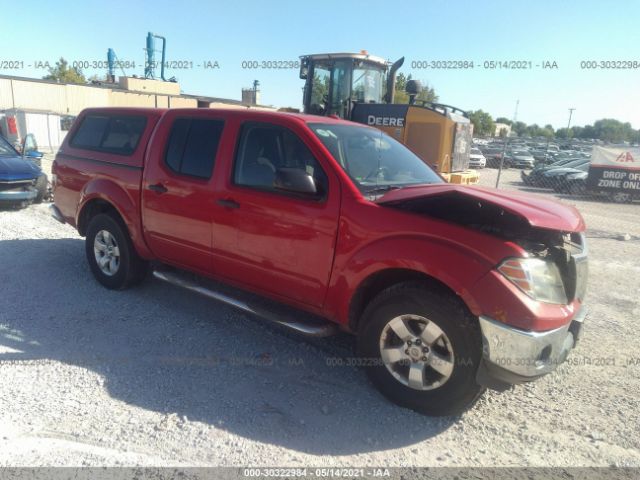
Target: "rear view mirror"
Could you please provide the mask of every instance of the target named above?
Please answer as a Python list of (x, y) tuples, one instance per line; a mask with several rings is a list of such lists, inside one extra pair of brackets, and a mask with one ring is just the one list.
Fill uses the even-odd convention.
[(275, 189), (287, 192), (313, 196), (318, 193), (315, 182), (312, 176), (302, 169), (296, 168), (279, 168), (276, 172), (276, 176), (274, 184)]

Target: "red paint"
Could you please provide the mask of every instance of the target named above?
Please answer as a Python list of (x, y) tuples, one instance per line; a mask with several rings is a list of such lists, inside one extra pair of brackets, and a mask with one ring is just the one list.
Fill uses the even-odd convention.
[[(148, 124), (136, 151), (129, 157), (77, 150), (67, 145), (80, 121), (67, 136), (54, 162), (55, 202), (68, 222), (76, 226), (83, 208), (94, 198), (110, 202), (124, 219), (139, 255), (199, 272), (323, 316), (346, 327), (353, 295), (367, 278), (385, 269), (406, 269), (430, 275), (456, 292), (474, 315), (486, 315), (525, 329), (544, 331), (569, 323), (579, 305), (553, 305), (532, 301), (494, 270), (503, 259), (526, 254), (518, 245), (484, 233), (422, 215), (412, 214), (384, 205), (405, 199), (453, 191), (491, 202), (520, 217), (536, 227), (566, 231), (584, 231), (583, 219), (575, 209), (540, 197), (476, 187), (464, 187), (448, 184), (412, 187), (389, 192), (375, 203), (365, 198), (307, 126), (307, 122), (346, 123), (340, 119), (248, 110), (186, 109), (116, 109), (120, 112), (148, 116)], [(246, 121), (268, 122), (289, 128), (308, 146), (328, 176), (328, 193), (323, 201), (311, 201), (233, 185), (232, 170), (240, 126)], [(165, 167), (163, 160), (172, 121), (181, 116), (224, 119), (225, 126), (211, 179), (205, 180), (177, 176)], [(146, 187), (161, 182), (168, 192), (160, 195)], [(233, 200), (240, 208), (226, 208), (218, 200)]]
[(8, 133), (12, 135), (16, 135), (18, 133), (17, 126), (16, 118), (12, 116), (7, 116), (7, 121)]

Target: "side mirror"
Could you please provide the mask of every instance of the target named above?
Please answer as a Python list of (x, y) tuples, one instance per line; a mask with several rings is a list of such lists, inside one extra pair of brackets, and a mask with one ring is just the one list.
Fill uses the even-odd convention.
[(311, 196), (317, 195), (318, 191), (313, 177), (304, 170), (299, 168), (290, 168), (279, 168), (276, 172), (274, 184), (275, 189), (287, 192)]
[(40, 159), (43, 157), (43, 153), (35, 150), (30, 150), (25, 152), (24, 151), (24, 156), (28, 158), (36, 159)]
[(33, 158), (40, 158), (44, 155), (39, 152), (36, 140), (34, 134), (28, 133), (24, 138), (21, 147), (21, 152), (24, 157)]

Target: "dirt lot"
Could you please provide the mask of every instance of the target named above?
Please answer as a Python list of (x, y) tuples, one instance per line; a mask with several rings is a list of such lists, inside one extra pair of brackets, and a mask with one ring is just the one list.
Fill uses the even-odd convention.
[[(106, 291), (92, 279), (84, 259), (83, 240), (69, 227), (54, 222), (43, 204), (19, 211), (0, 211), (0, 466), (39, 465), (133, 465), (414, 466), (600, 466), (615, 465), (640, 466), (640, 341), (638, 335), (640, 276), (640, 205), (611, 204), (565, 197), (561, 200), (577, 205), (587, 221), (590, 252), (589, 316), (583, 341), (555, 374), (505, 393), (488, 393), (472, 411), (456, 418), (427, 418), (391, 405), (369, 385), (362, 371), (355, 368), (330, 366), (332, 358), (350, 356), (349, 343), (342, 337), (310, 342), (280, 332), (230, 308), (152, 280), (138, 288), (123, 292)], [(503, 188), (518, 188), (517, 171), (508, 171), (503, 178)], [(483, 181), (490, 185), (495, 171), (483, 170)]]

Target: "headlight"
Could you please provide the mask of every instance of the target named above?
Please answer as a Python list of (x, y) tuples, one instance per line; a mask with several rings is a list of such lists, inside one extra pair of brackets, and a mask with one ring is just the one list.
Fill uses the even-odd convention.
[(561, 304), (567, 304), (568, 300), (560, 273), (555, 263), (537, 258), (513, 258), (505, 261), (498, 267), (498, 271), (526, 294), (535, 300), (548, 303)]
[(574, 173), (566, 176), (566, 179), (569, 180), (573, 180), (578, 179), (582, 177), (582, 174), (580, 173)]

